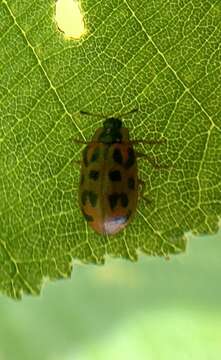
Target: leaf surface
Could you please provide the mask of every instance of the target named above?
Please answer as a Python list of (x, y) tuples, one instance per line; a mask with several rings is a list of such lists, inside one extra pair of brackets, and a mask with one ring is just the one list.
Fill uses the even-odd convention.
[[(166, 256), (184, 251), (187, 232), (200, 233), (213, 233), (217, 231), (221, 212), (221, 119), (221, 47), (221, 1), (208, 0), (174, 1), (153, 0), (132, 0), (82, 1), (81, 5), (87, 29), (86, 35), (78, 41), (65, 39), (54, 21), (55, 1), (23, 1), (1, 0), (0, 5), (0, 269), (0, 290), (11, 297), (20, 298), (23, 293), (38, 294), (46, 278), (55, 279), (70, 276), (73, 259), (99, 264), (104, 262), (105, 254), (135, 260), (139, 251), (152, 255)], [(151, 201), (149, 205), (140, 199), (135, 219), (125, 231), (113, 237), (105, 238), (95, 234), (87, 225), (81, 215), (78, 204), (79, 169), (74, 162), (81, 158), (82, 145), (74, 143), (73, 139), (89, 140), (101, 122), (100, 117), (88, 117), (80, 115), (79, 110), (105, 114), (119, 114), (138, 107), (138, 112), (124, 118), (124, 125), (129, 128), (132, 139), (167, 139), (166, 144), (150, 146), (139, 144), (138, 151), (146, 153), (168, 169), (156, 170), (147, 160), (139, 159), (139, 176), (145, 183), (145, 194)]]

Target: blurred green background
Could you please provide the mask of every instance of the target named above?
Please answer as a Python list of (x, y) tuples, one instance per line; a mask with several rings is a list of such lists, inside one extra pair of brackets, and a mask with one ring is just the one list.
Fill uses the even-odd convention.
[(140, 256), (140, 260), (136, 264), (121, 260), (107, 259), (106, 266), (75, 266), (71, 280), (48, 283), (44, 288), (40, 297), (35, 298), (26, 296), (20, 303), (0, 296), (0, 360), (30, 360), (63, 360), (110, 359), (187, 360), (221, 360), (221, 288), (220, 281), (221, 259), (221, 232), (215, 236), (191, 238), (185, 254), (173, 257), (169, 260)]

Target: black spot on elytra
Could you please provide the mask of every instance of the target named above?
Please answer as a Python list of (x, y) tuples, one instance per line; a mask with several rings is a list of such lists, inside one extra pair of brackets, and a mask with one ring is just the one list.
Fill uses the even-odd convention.
[(129, 147), (128, 150), (128, 158), (125, 164), (125, 168), (127, 169), (134, 165), (135, 161), (135, 155), (134, 151), (132, 147)]
[(90, 170), (89, 177), (91, 179), (95, 181), (98, 179), (99, 175), (99, 171), (95, 170)]
[(108, 196), (110, 206), (111, 210), (115, 210), (114, 209), (117, 205), (118, 200), (119, 198), (119, 194), (117, 193), (112, 193), (112, 194)]
[(131, 178), (128, 178), (128, 188), (132, 190), (136, 189), (135, 188), (135, 181), (133, 177), (129, 177)]
[(121, 201), (121, 205), (126, 208), (128, 205), (129, 201), (128, 197), (126, 193), (112, 193), (112, 194), (108, 196), (110, 206), (111, 210), (114, 210), (116, 207), (119, 199)]
[(82, 192), (81, 197), (81, 201), (83, 205), (86, 205), (88, 194), (88, 190), (87, 192), (86, 190)]
[(115, 148), (113, 154), (113, 159), (116, 163), (121, 164), (122, 164), (123, 160), (122, 154), (120, 149), (119, 148)]
[(119, 170), (113, 170), (115, 171), (110, 171), (109, 174), (109, 179), (112, 181), (121, 181), (121, 174)]
[(86, 213), (85, 212), (83, 209), (81, 209), (84, 217), (87, 222), (90, 222), (94, 220), (92, 216)]
[(84, 151), (83, 149), (83, 161), (85, 166), (87, 167), (88, 165), (88, 161), (87, 157), (88, 153), (88, 147), (85, 147)]
[(129, 202), (128, 197), (126, 193), (122, 193), (120, 194), (121, 200), (121, 202), (122, 206), (126, 208), (127, 207)]
[(89, 200), (90, 204), (94, 207), (96, 206), (97, 200), (98, 197), (96, 193), (92, 191), (84, 190), (82, 194), (81, 195), (81, 201), (84, 206), (86, 205), (87, 200)]
[(93, 207), (95, 207), (96, 206), (98, 197), (96, 193), (92, 191), (89, 191), (88, 194), (89, 200), (92, 206)]
[(97, 161), (100, 155), (100, 150), (98, 146), (97, 149), (96, 147), (91, 157), (91, 162), (93, 162)]

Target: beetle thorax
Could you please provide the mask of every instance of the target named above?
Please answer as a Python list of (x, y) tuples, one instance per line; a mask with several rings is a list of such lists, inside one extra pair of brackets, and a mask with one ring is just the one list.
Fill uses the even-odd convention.
[(103, 127), (98, 129), (95, 134), (93, 138), (93, 140), (106, 144), (121, 143), (129, 140), (129, 136), (128, 131), (125, 127), (122, 127), (122, 122), (120, 119), (114, 118), (109, 118), (104, 121), (103, 126)]

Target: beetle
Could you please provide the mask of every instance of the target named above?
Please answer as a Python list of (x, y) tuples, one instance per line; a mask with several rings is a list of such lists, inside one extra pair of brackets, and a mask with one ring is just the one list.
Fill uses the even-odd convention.
[[(159, 167), (157, 163), (151, 158), (144, 154), (136, 153), (134, 149), (133, 145), (145, 141), (133, 140), (129, 140), (129, 130), (123, 126), (122, 120), (118, 117), (108, 117), (103, 121), (103, 126), (97, 129), (91, 141), (87, 143), (82, 154), (81, 169), (79, 191), (79, 200), (80, 208), (85, 219), (88, 223), (98, 234), (105, 235), (113, 235), (124, 229), (132, 220), (136, 212), (138, 200), (138, 187), (144, 183), (138, 177), (137, 157), (144, 156), (152, 163), (154, 167)], [(149, 144), (158, 144), (164, 142), (164, 140), (151, 140), (145, 142)], [(96, 115), (85, 111), (79, 111), (84, 115)], [(134, 109), (124, 115), (138, 111)]]

